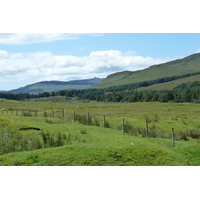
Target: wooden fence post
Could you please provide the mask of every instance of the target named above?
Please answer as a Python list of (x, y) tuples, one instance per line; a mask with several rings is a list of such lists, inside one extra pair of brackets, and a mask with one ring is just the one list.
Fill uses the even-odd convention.
[(174, 134), (174, 128), (172, 128), (171, 133), (172, 143), (173, 147), (175, 147)]
[(148, 127), (148, 121), (146, 119), (146, 137), (148, 137), (149, 128)]
[(87, 125), (90, 125), (89, 112), (87, 114)]
[(105, 129), (105, 115), (103, 115), (103, 126)]
[(122, 135), (124, 135), (124, 117), (122, 120)]
[(62, 116), (64, 119), (64, 109), (62, 109)]
[(75, 114), (76, 114), (74, 110), (73, 113), (73, 119), (75, 123), (76, 118)]

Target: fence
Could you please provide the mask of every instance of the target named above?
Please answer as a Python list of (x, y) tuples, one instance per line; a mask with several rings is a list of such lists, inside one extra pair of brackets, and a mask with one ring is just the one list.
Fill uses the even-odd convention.
[[(21, 108), (23, 109), (9, 109), (7, 110), (3, 109), (2, 111), (2, 115), (20, 116), (23, 117), (39, 117), (46, 118), (46, 123), (50, 122), (51, 121), (47, 119), (49, 118), (57, 118), (74, 121), (74, 122), (77, 121), (85, 125), (102, 126), (100, 127), (117, 129), (122, 131), (122, 135), (128, 134), (131, 135), (136, 135), (134, 136), (140, 135), (144, 137), (148, 137), (171, 138), (172, 140), (172, 146), (175, 147), (175, 139), (182, 139), (180, 138), (187, 140), (192, 134), (182, 133), (183, 134), (175, 134), (174, 128), (171, 128), (171, 134), (169, 130), (169, 134), (163, 133), (157, 130), (154, 126), (150, 127), (151, 123), (153, 122), (150, 122), (146, 119), (144, 122), (143, 127), (141, 127), (133, 126), (131, 121), (130, 120), (126, 120), (122, 118), (120, 123), (117, 127), (112, 125), (111, 125), (109, 120), (111, 116), (102, 115), (97, 117), (93, 115), (93, 116), (88, 112), (82, 111), (76, 112), (78, 111), (66, 111), (66, 110), (62, 108), (58, 109), (44, 110), (41, 111), (37, 110), (25, 109)], [(200, 137), (200, 132), (199, 132), (195, 135), (193, 134), (198, 140)]]

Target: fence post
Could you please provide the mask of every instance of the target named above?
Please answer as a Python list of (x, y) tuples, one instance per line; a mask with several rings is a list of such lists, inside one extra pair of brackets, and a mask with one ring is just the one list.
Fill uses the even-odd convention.
[(87, 125), (90, 125), (89, 112), (87, 114)]
[(122, 135), (124, 135), (124, 117), (122, 120)]
[(76, 119), (75, 112), (75, 111), (73, 111), (73, 117), (74, 123)]
[(173, 127), (171, 131), (172, 143), (173, 147), (175, 147), (174, 134), (174, 129)]
[(148, 127), (148, 121), (146, 119), (146, 137), (148, 137), (148, 130), (149, 132)]
[(64, 119), (64, 109), (62, 109), (62, 116)]
[(103, 115), (103, 126), (105, 129), (105, 115)]

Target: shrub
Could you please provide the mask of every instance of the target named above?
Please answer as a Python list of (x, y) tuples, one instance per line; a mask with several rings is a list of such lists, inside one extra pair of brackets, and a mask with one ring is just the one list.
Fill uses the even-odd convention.
[(188, 134), (189, 136), (190, 137), (194, 139), (199, 139), (200, 137), (200, 132), (198, 130), (194, 129), (190, 129)]
[(179, 132), (179, 139), (184, 140), (189, 140), (189, 133), (185, 132), (181, 132), (183, 131)]
[[(124, 132), (130, 135), (134, 135), (137, 136), (138, 134), (138, 128), (133, 127), (130, 123), (131, 122), (125, 121), (124, 126)], [(119, 127), (118, 125), (118, 129), (121, 130), (122, 128), (121, 124)]]
[(87, 129), (81, 129), (80, 132), (82, 134), (87, 134)]
[(91, 123), (91, 125), (98, 126), (99, 128), (100, 124), (97, 118), (95, 116)]
[[(83, 115), (76, 114), (75, 121), (77, 121), (82, 124), (87, 125), (87, 117)], [(91, 118), (89, 115), (89, 119), (91, 122)]]

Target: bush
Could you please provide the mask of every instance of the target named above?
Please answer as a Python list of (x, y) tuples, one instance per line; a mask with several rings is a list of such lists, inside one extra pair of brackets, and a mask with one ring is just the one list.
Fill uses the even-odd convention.
[(193, 129), (191, 129), (191, 131), (190, 129), (188, 133), (189, 137), (190, 137), (194, 139), (199, 139), (200, 138), (200, 134), (199, 130)]
[[(133, 127), (130, 123), (131, 122), (125, 121), (124, 128), (124, 132), (130, 135), (134, 135), (137, 136), (138, 134), (138, 128)], [(121, 124), (119, 127), (118, 125), (118, 129), (121, 130), (122, 128)]]
[[(77, 121), (82, 124), (87, 125), (87, 117), (83, 115), (76, 114), (75, 119), (75, 121)], [(89, 115), (89, 121), (91, 121), (91, 117)]]
[(91, 123), (91, 125), (98, 126), (99, 128), (100, 124), (97, 118), (95, 116)]
[(87, 129), (81, 129), (80, 132), (82, 134), (87, 134)]

